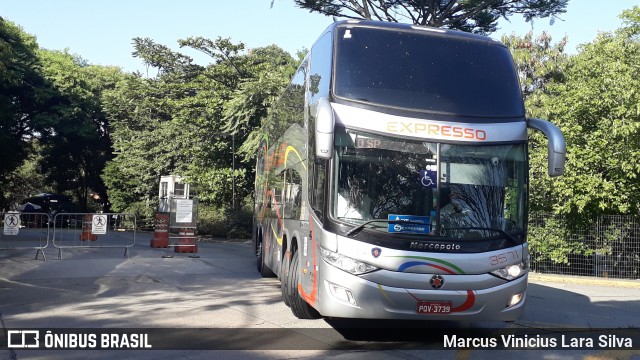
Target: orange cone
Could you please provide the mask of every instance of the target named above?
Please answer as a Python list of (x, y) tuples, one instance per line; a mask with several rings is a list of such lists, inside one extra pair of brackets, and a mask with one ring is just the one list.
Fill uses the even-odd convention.
[(195, 233), (194, 229), (184, 228), (179, 230), (179, 234), (178, 245), (174, 247), (176, 253), (197, 253), (197, 249), (198, 251), (196, 240)]
[(167, 248), (169, 244), (169, 213), (156, 213), (155, 218), (154, 235), (150, 242), (150, 246), (154, 248)]
[(82, 232), (80, 236), (80, 240), (83, 241), (96, 241), (97, 239), (97, 235), (92, 233), (92, 222), (93, 218), (91, 214), (84, 214), (83, 217), (82, 228)]

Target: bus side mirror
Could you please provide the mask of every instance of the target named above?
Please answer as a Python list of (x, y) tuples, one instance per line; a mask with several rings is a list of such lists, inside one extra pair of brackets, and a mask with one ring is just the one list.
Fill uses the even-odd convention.
[(315, 132), (315, 154), (316, 158), (327, 159), (331, 159), (333, 156), (334, 142), (334, 132), (335, 122), (334, 113), (329, 101), (326, 97), (319, 99), (316, 107)]
[(545, 120), (533, 118), (529, 118), (527, 121), (528, 127), (537, 130), (542, 131), (548, 139), (548, 172), (549, 176), (554, 177), (563, 175), (565, 167), (566, 153), (566, 145), (564, 137), (558, 127), (551, 123)]

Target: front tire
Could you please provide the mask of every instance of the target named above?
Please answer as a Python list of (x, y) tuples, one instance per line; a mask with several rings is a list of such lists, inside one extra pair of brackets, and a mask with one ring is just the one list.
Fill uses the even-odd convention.
[(299, 276), (299, 261), (298, 252), (296, 251), (291, 259), (290, 268), (288, 279), (288, 289), (290, 308), (295, 316), (300, 319), (316, 319), (321, 317), (319, 313), (304, 300), (300, 295), (298, 290)]

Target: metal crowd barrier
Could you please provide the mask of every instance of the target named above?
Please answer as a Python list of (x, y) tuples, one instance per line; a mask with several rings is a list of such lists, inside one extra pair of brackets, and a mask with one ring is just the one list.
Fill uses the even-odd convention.
[(53, 234), (53, 246), (58, 249), (58, 258), (62, 260), (62, 249), (89, 248), (125, 248), (124, 256), (128, 258), (129, 254), (128, 249), (135, 245), (136, 235), (136, 218), (134, 214), (116, 213), (59, 213), (54, 218), (53, 223), (54, 227)]
[(47, 247), (49, 242), (50, 220), (49, 215), (45, 213), (25, 212), (2, 212), (0, 215), (3, 230), (0, 236), (0, 250), (36, 249), (35, 259), (37, 259), (40, 252), (46, 262), (46, 258), (43, 250)]

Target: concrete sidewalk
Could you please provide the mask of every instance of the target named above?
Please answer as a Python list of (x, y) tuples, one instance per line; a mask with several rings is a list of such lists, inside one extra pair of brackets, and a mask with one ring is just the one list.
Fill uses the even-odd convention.
[(636, 289), (640, 289), (640, 280), (629, 280), (609, 278), (590, 277), (582, 276), (575, 276), (535, 273), (531, 272), (529, 275), (529, 283), (547, 283), (570, 284), (575, 284), (595, 286), (614, 287)]

